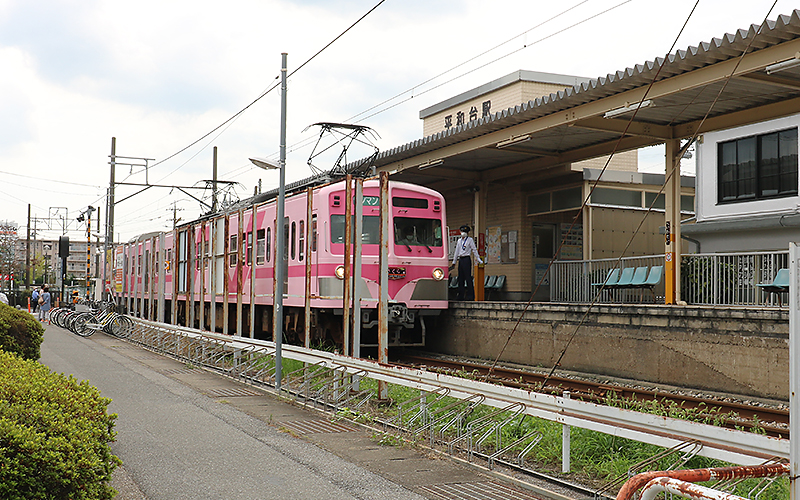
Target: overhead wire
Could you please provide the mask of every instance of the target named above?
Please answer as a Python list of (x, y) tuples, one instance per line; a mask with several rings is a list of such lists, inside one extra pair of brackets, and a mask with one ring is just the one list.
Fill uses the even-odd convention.
[[(152, 165), (154, 167), (171, 159), (187, 150), (205, 139), (218, 130), (234, 120), (279, 86), (281, 83), (275, 83), (243, 108), (219, 125), (190, 144), (162, 160), (157, 162)], [(387, 0), (380, 0), (379, 2), (323, 47), (299, 66), (288, 74), (287, 78), (292, 76), (302, 69), (364, 19)]]
[(95, 188), (102, 189), (102, 186), (79, 183), (74, 182), (51, 179), (46, 177), (36, 176), (32, 176), (11, 172), (4, 171), (0, 171), (0, 174), (8, 175), (32, 179), (38, 182), (50, 182), (54, 183), (70, 185)]
[(620, 3), (548, 35), (494, 59), (474, 68), (467, 72), (454, 77), (437, 85), (420, 92), (415, 95), (380, 110), (357, 121), (359, 123), (407, 102), (414, 98), (437, 89), (454, 81), (477, 71), (526, 49), (531, 46), (535, 45), (574, 28), (583, 24), (633, 1), (634, 0), (625, 0)]
[[(420, 83), (401, 93), (351, 117), (344, 121), (348, 122), (372, 110), (440, 77), (501, 47), (588, 2), (588, 0), (584, 0), (543, 21), (523, 32), (425, 81)], [(443, 86), (527, 48), (596, 18), (634, 0), (625, 0), (620, 3), (540, 39), (499, 57), (480, 66), (417, 94), (417, 97)], [(221, 124), (177, 152), (155, 163), (151, 167), (159, 165), (184, 152), (210, 136), (219, 129), (227, 125), (228, 127), (247, 110), (279, 86), (278, 82), (263, 92), (251, 102)], [(291, 77), (308, 64), (382, 4), (386, 0), (382, 0), (316, 53), (286, 76)], [(411, 98), (409, 98), (362, 118), (359, 122), (366, 120), (406, 102)], [(315, 142), (316, 138), (309, 138), (298, 141), (291, 148), (304, 148)], [(174, 170), (162, 178), (162, 180), (177, 171), (199, 154), (198, 152)], [(211, 142), (208, 143), (200, 151), (206, 149)], [(225, 128), (220, 133), (224, 132)]]
[[(252, 101), (229, 118), (193, 142), (178, 151), (159, 161), (148, 167), (151, 168), (161, 164), (177, 156), (191, 148), (212, 135), (219, 130), (220, 132), (214, 138), (215, 139), (231, 126), (242, 114), (275, 89), (281, 84), (277, 83), (270, 86)], [(387, 0), (381, 0), (338, 35), (299, 66), (287, 75), (287, 78), (294, 75), (347, 33), (354, 27), (386, 1)], [(188, 159), (173, 170), (161, 178), (158, 182), (162, 181), (182, 168), (193, 159), (208, 147), (214, 141), (212, 139)]]
[(430, 78), (371, 107), (349, 118), (348, 122), (383, 105), (411, 92), (417, 88), (427, 84), (477, 59), (544, 25), (556, 19), (582, 5), (590, 0), (584, 0), (576, 4), (543, 21), (538, 24), (519, 34), (456, 65)]
[[(526, 43), (521, 47), (494, 59), (484, 64), (452, 78), (433, 87), (417, 93), (406, 99), (384, 108), (359, 120), (354, 123), (360, 123), (368, 119), (390, 110), (415, 98), (446, 85), (517, 53), (527, 48), (581, 25), (634, 0), (626, 0), (620, 3), (555, 32), (547, 36), (530, 43)], [(588, 2), (585, 0), (566, 9), (519, 34), (454, 66), (453, 67), (407, 89), (345, 120), (348, 123), (366, 113), (413, 91), (491, 52), (532, 31)], [(300, 149), (307, 147), (316, 142), (316, 136), (298, 141), (291, 146)], [(278, 154), (273, 152), (273, 156)]]

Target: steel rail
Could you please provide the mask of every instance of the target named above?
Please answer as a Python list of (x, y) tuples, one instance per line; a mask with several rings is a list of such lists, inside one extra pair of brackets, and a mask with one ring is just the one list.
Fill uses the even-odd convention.
[[(351, 375), (360, 374), (379, 381), (427, 391), (449, 388), (451, 397), (464, 399), (480, 395), (485, 398), (483, 404), (496, 408), (504, 408), (511, 404), (523, 404), (525, 414), (566, 425), (590, 430), (667, 448), (692, 440), (703, 443), (699, 455), (741, 465), (754, 465), (776, 457), (789, 458), (789, 440), (628, 410), (516, 388), (499, 386), (480, 381), (363, 359), (359, 359), (295, 346), (285, 345), (282, 356), (301, 362), (320, 365), (333, 369), (344, 369)], [(207, 332), (135, 318), (136, 330), (159, 330), (182, 335), (190, 341), (204, 341), (234, 352), (245, 352), (275, 348), (273, 342)]]
[[(668, 401), (676, 404), (683, 409), (695, 409), (708, 415), (722, 417), (726, 425), (733, 428), (738, 427), (750, 429), (759, 426), (772, 436), (789, 438), (789, 412), (785, 409), (778, 409), (761, 406), (754, 406), (726, 401), (629, 386), (617, 385), (606, 382), (596, 382), (574, 378), (551, 376), (545, 388), (539, 391), (560, 396), (565, 391), (570, 391), (571, 397), (604, 404), (608, 397), (641, 401)], [(404, 354), (396, 362), (404, 364), (420, 365), (429, 370), (442, 369), (474, 373), (487, 378), (490, 366), (467, 360), (448, 360), (419, 355)], [(546, 379), (546, 374), (501, 367), (495, 367), (489, 381), (512, 387), (525, 388), (540, 387), (542, 381)]]

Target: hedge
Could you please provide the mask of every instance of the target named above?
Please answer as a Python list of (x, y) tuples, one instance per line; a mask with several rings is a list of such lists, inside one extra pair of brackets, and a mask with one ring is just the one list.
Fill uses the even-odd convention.
[(24, 360), (13, 354), (0, 351), (0, 499), (110, 499), (117, 493), (108, 485), (113, 471), (121, 462), (111, 451), (109, 444), (115, 440), (114, 424), (117, 414), (107, 415), (107, 407), (111, 400), (100, 396), (99, 390), (85, 381), (78, 382), (74, 377), (51, 372), (47, 367), (30, 360)]
[(0, 350), (17, 354), (25, 359), (38, 360), (40, 356), (40, 347), (43, 340), (44, 327), (29, 313), (4, 304), (0, 302)]

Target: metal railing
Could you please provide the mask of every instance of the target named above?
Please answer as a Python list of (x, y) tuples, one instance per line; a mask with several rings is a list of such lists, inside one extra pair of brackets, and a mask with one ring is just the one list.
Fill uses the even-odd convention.
[[(681, 262), (681, 298), (688, 304), (699, 305), (754, 306), (777, 306), (786, 302), (773, 293), (767, 292), (757, 285), (772, 282), (779, 269), (788, 267), (788, 251), (728, 254), (697, 254), (683, 255)], [(550, 300), (554, 302), (619, 304), (626, 303), (664, 303), (664, 279), (655, 287), (652, 294), (643, 289), (618, 289), (601, 291), (597, 283), (602, 283), (612, 269), (623, 269), (632, 267), (664, 265), (664, 255), (581, 261), (555, 261), (551, 269)]]
[[(600, 287), (592, 284), (603, 282), (611, 270), (645, 266), (651, 267), (664, 264), (664, 255), (655, 255), (652, 256), (633, 257), (579, 261), (558, 261), (554, 262), (550, 272), (551, 278), (550, 282), (551, 302), (582, 303), (624, 303), (653, 302), (653, 297), (648, 290), (641, 289), (605, 289), (600, 292)], [(664, 303), (664, 286), (663, 281), (654, 288), (655, 302)]]
[[(653, 445), (669, 448), (691, 439), (703, 444), (699, 455), (735, 463), (751, 463), (753, 457), (771, 456), (788, 457), (788, 441), (693, 422), (669, 419), (670, 433), (664, 436), (665, 417), (639, 413), (571, 399), (410, 368), (389, 365), (286, 344), (282, 357), (299, 362), (297, 370), (284, 372), (285, 382), (280, 393), (303, 404), (334, 412), (344, 408), (359, 409), (378, 394), (355, 389), (354, 380), (370, 379), (417, 390), (422, 396), (397, 405), (398, 416), (383, 421), (384, 427), (403, 427), (405, 431), (444, 447), (487, 459), (490, 464), (505, 463), (524, 468), (525, 457), (540, 439), (536, 434), (515, 437), (515, 443), (502, 438), (502, 428), (511, 427), (526, 415), (629, 439), (644, 440)], [(134, 326), (128, 340), (191, 365), (211, 368), (234, 378), (265, 388), (275, 385), (275, 347), (273, 342), (218, 334), (134, 318)], [(485, 424), (479, 417), (498, 410), (504, 417)]]
[(761, 283), (771, 283), (780, 268), (788, 268), (788, 250), (779, 252), (764, 252), (741, 254), (694, 254), (684, 256), (682, 260), (681, 276), (682, 286), (682, 299), (689, 304), (745, 306), (750, 305), (778, 305), (778, 295), (763, 291), (757, 285)]

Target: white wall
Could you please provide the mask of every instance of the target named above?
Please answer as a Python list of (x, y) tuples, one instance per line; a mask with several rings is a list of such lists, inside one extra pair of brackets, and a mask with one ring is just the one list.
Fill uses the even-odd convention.
[(696, 207), (697, 221), (728, 220), (736, 218), (793, 213), (800, 213), (800, 198), (796, 196), (736, 203), (717, 204), (717, 150), (717, 144), (737, 138), (763, 134), (792, 127), (800, 127), (800, 114), (770, 121), (704, 134), (702, 144), (697, 145), (697, 172)]

